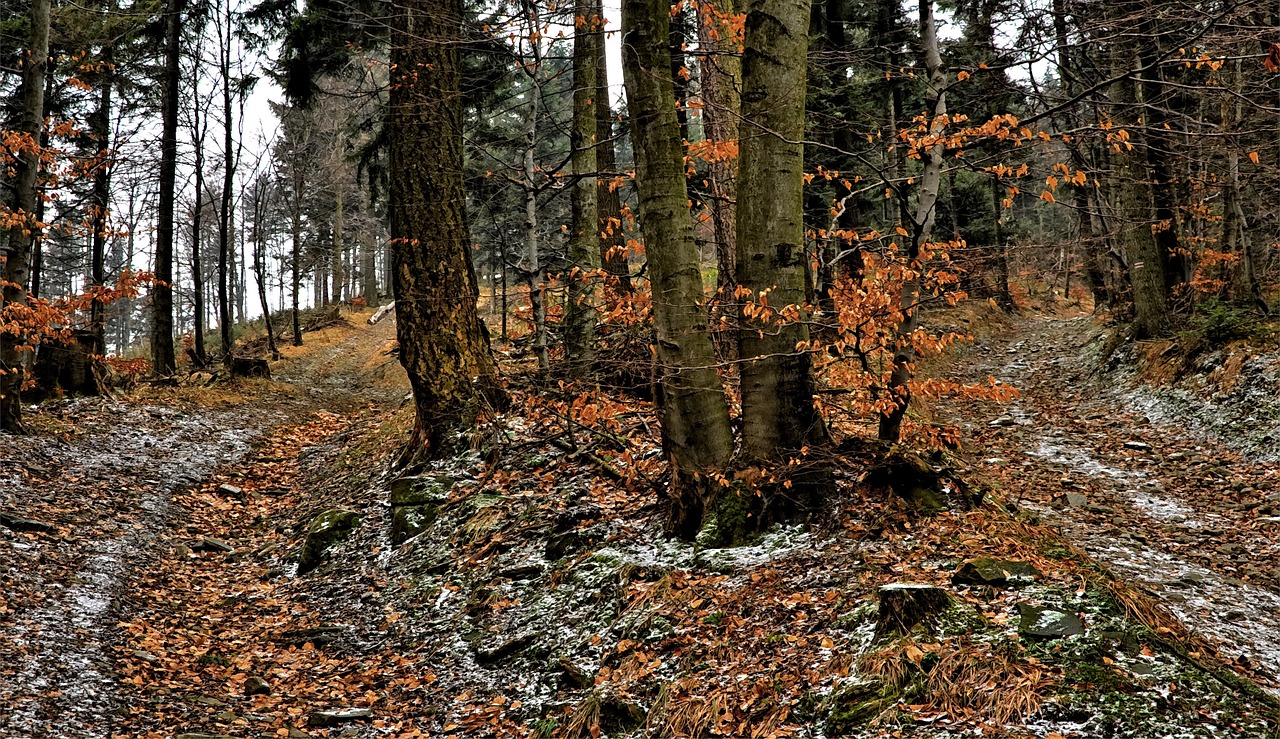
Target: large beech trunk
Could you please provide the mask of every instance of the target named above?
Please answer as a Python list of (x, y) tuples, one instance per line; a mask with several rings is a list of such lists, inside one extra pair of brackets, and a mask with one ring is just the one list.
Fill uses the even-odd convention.
[(395, 16), (391, 39), (391, 81), (387, 122), (390, 162), (389, 204), (393, 275), (400, 357), (412, 385), (416, 413), (415, 428), (405, 460), (441, 451), (452, 433), (473, 423), (483, 403), (498, 398), (495, 365), (489, 352), (488, 337), (475, 309), (479, 290), (469, 254), (463, 179), (463, 127), (459, 65), (462, 19), (461, 0), (409, 0)]
[[(796, 317), (784, 319), (780, 311), (787, 306), (801, 306), (807, 297), (803, 222), (803, 147), (809, 0), (749, 0), (746, 5), (741, 105), (742, 114), (738, 191), (736, 283), (751, 292), (744, 298), (738, 344), (741, 367), (742, 420), (742, 455), (749, 461), (780, 459), (826, 437), (824, 425), (814, 406), (814, 388), (804, 309)], [(761, 318), (756, 312), (764, 302), (773, 312)]]
[(701, 528), (706, 497), (715, 492), (714, 476), (724, 468), (734, 451), (727, 406), (716, 367), (689, 208), (683, 154), (670, 71), (669, 27), (670, 7), (668, 0), (624, 0), (622, 5), (624, 79), (628, 97), (636, 165), (636, 181), (652, 291), (658, 367), (659, 407), (664, 445), (674, 471), (672, 487), (665, 501), (668, 531), (689, 539)]

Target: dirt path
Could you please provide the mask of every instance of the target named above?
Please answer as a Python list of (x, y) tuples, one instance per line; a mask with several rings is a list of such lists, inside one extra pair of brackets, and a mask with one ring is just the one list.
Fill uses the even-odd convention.
[(971, 381), (990, 376), (1021, 388), (1022, 396), (1005, 408), (968, 405), (950, 409), (964, 419), (967, 449), (981, 468), (1000, 484), (1004, 498), (1058, 526), (1091, 555), (1167, 604), (1190, 628), (1208, 638), (1280, 696), (1280, 476), (1280, 467), (1255, 457), (1246, 460), (1221, 441), (1178, 424), (1179, 410), (1165, 406), (1157, 395), (1094, 370), (1100, 338), (1090, 319), (1030, 318), (1003, 336), (977, 343), (959, 363)]
[(387, 402), (400, 394), (395, 383), (378, 381), (395, 364), (378, 350), (395, 334), (393, 320), (374, 326), (341, 327), (308, 338), (309, 347), (276, 366), (277, 379), (289, 384), (256, 389), (233, 405), (218, 410), (178, 399), (160, 405), (85, 399), (48, 404), (32, 417), (40, 432), (30, 438), (4, 438), (0, 453), (0, 512), (33, 520), (28, 523), (0, 521), (0, 737), (107, 737), (117, 690), (107, 647), (117, 640), (116, 626), (125, 616), (123, 604), (139, 568), (156, 555), (154, 545), (185, 513), (170, 507), (171, 496), (240, 461), (260, 436), (303, 423), (317, 411)]

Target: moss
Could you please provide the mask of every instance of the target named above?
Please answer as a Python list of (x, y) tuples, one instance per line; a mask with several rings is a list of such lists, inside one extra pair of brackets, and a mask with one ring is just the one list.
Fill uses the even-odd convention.
[(331, 547), (347, 538), (359, 523), (360, 517), (358, 513), (345, 509), (332, 509), (319, 514), (310, 525), (298, 559), (298, 574), (305, 574), (320, 564), (325, 553)]
[(703, 525), (696, 538), (696, 543), (699, 548), (706, 549), (738, 546), (747, 542), (753, 532), (752, 518), (755, 513), (755, 496), (744, 490), (741, 483), (736, 483), (720, 492), (705, 515)]
[(863, 681), (846, 685), (833, 692), (828, 700), (829, 714), (824, 726), (827, 733), (834, 736), (847, 735), (864, 726), (878, 717), (897, 703), (900, 693), (896, 687), (881, 681)]

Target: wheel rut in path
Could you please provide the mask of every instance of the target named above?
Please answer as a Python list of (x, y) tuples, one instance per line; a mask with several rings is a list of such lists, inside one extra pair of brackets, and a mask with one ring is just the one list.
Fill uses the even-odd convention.
[(949, 404), (948, 412), (961, 419), (967, 449), (979, 467), (999, 482), (1004, 499), (1020, 507), (1031, 509), (1123, 579), (1153, 595), (1190, 627), (1255, 675), (1266, 689), (1280, 697), (1280, 516), (1280, 472), (1273, 461), (1243, 458), (1220, 440), (1170, 422), (1178, 413), (1153, 414), (1162, 420), (1155, 424), (1145, 415), (1161, 402), (1155, 394), (1095, 371), (1101, 338), (1089, 318), (1030, 318), (1007, 335), (979, 342), (958, 362), (967, 380), (978, 381), (990, 376), (1019, 388), (1021, 396), (1006, 406)]

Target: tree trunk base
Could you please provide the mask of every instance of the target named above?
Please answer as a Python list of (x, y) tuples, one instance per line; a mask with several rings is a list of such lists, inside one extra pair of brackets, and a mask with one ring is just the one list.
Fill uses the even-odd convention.
[(917, 626), (923, 624), (928, 625), (951, 606), (952, 602), (950, 595), (943, 589), (930, 585), (920, 584), (896, 583), (883, 586), (879, 589), (879, 605), (877, 617), (876, 634), (880, 636), (892, 633), (908, 633)]

